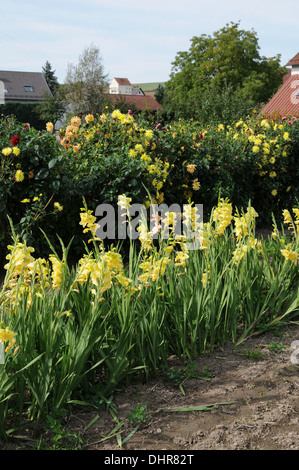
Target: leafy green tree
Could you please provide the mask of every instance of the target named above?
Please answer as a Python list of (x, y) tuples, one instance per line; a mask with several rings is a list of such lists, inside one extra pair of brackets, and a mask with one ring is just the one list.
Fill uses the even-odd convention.
[(239, 23), (232, 22), (210, 36), (205, 34), (191, 38), (191, 45), (188, 51), (178, 52), (173, 62), (169, 81), (165, 83), (166, 91), (166, 96), (163, 104), (164, 108), (178, 116), (189, 117), (198, 115), (204, 104), (203, 98), (207, 90), (216, 90), (229, 86), (233, 91), (238, 90), (240, 99), (252, 102), (256, 105), (269, 99), (281, 84), (285, 70), (280, 65), (280, 55), (270, 58), (260, 57), (257, 34), (254, 30), (248, 31), (239, 28)]
[(47, 62), (46, 60), (46, 64), (43, 66), (42, 71), (43, 74), (52, 94), (54, 94), (59, 87), (60, 86), (57, 78), (55, 75), (55, 71), (52, 70), (52, 67), (48, 60)]
[(103, 99), (102, 95), (104, 88), (106, 85), (107, 76), (104, 72), (104, 68), (99, 48), (92, 44), (84, 49), (82, 54), (79, 57), (79, 61), (77, 65), (72, 64), (68, 64), (67, 74), (65, 82), (66, 88), (66, 95), (73, 112), (85, 114), (88, 113), (96, 113), (101, 111), (103, 106)]

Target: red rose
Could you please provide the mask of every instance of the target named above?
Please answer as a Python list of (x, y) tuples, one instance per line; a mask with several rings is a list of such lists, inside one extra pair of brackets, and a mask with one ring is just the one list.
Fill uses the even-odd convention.
[(20, 141), (20, 139), (16, 134), (11, 140), (11, 142), (13, 146), (17, 145)]

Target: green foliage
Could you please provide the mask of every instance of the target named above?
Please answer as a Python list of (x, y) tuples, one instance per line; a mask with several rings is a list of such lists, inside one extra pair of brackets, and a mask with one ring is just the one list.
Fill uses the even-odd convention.
[(165, 86), (163, 84), (159, 84), (154, 96), (155, 100), (159, 102), (157, 103), (163, 104), (163, 103), (165, 96)]
[(62, 119), (67, 109), (66, 91), (63, 85), (58, 88), (55, 88), (55, 92), (52, 96), (48, 94), (45, 94), (43, 100), (37, 105), (36, 110), (43, 122), (53, 122), (54, 124), (58, 121)]
[[(15, 238), (11, 253), (16, 255), (17, 264), (11, 257), (0, 295), (0, 319), (16, 336), (16, 342), (5, 354), (5, 364), (0, 364), (0, 436), (6, 438), (8, 409), (14, 408), (14, 419), (21, 418), (25, 412), (38, 426), (43, 422), (51, 433), (49, 447), (57, 448), (81, 445), (80, 436), (72, 436), (63, 430), (58, 417), (63, 418), (65, 409), (73, 404), (88, 405), (85, 397), (91, 398), (90, 405), (97, 406), (92, 397), (102, 397), (99, 406), (110, 403), (110, 397), (137, 376), (147, 379), (159, 370), (184, 393), (184, 381), (191, 378), (210, 381), (211, 375), (208, 369), (196, 370), (194, 362), (199, 356), (231, 341), (238, 346), (249, 336), (257, 332), (261, 323), (269, 327), (286, 324), (298, 316), (299, 286), (297, 263), (282, 256), (281, 249), (288, 246), (284, 235), (254, 244), (254, 231), (238, 238), (235, 230), (237, 221), (220, 212), (228, 207), (220, 200), (204, 230), (209, 239), (202, 250), (189, 251), (184, 263), (176, 263), (180, 250), (171, 239), (152, 244), (137, 256), (135, 251), (131, 251), (127, 266), (115, 264), (109, 267), (112, 282), (103, 290), (103, 278), (91, 283), (91, 277), (100, 272), (105, 262), (102, 257), (109, 254), (95, 241), (73, 269), (68, 263), (69, 246), (62, 245), (62, 257), (53, 252), (57, 266), (47, 272), (45, 259), (43, 274), (39, 276), (36, 262), (41, 260), (31, 258), (26, 245), (21, 247)], [(167, 247), (169, 255), (167, 268), (156, 276), (143, 279), (148, 262), (157, 263), (166, 253)], [(132, 412), (128, 421), (137, 426), (145, 423), (148, 415), (146, 405), (139, 405)], [(182, 369), (168, 367), (167, 359), (174, 354), (187, 366)], [(128, 288), (120, 282), (119, 272), (132, 277)], [(299, 238), (296, 231), (291, 244), (294, 252), (298, 253)], [(278, 353), (285, 346), (274, 343), (267, 346)], [(250, 359), (259, 359), (256, 351), (244, 351)], [(246, 246), (241, 259), (234, 256), (237, 249)], [(92, 259), (95, 270), (88, 273), (85, 268)], [(226, 224), (223, 232), (219, 230), (218, 219)]]
[(192, 378), (204, 380), (208, 381), (211, 380), (211, 374), (206, 367), (203, 368), (203, 372), (200, 376), (199, 373), (196, 369), (196, 364), (193, 362), (189, 362), (185, 370), (180, 370), (175, 368), (171, 368), (167, 366), (162, 367), (165, 379), (173, 383), (178, 386), (183, 395), (186, 395), (183, 387), (183, 383), (187, 380)]
[(221, 85), (212, 85), (202, 93), (200, 106), (197, 113), (198, 115), (198, 119), (201, 123), (206, 125), (217, 124), (224, 124), (228, 125), (235, 121), (252, 114), (252, 113), (255, 108), (255, 101), (250, 97), (244, 99), (243, 93), (240, 89), (240, 87), (234, 87), (230, 84), (225, 83)]
[(54, 174), (48, 163), (59, 153), (59, 145), (55, 136), (45, 131), (41, 132), (26, 124), (22, 124), (13, 117), (3, 117), (0, 121), (0, 137), (1, 157), (0, 180), (1, 191), (0, 192), (1, 245), (2, 254), (10, 240), (10, 227), (8, 217), (12, 220), (19, 235), (30, 242), (37, 241), (36, 247), (38, 251), (47, 245), (41, 236), (40, 227), (48, 227), (50, 233), (58, 219), (59, 214), (54, 205), (56, 187)]
[(0, 114), (8, 117), (12, 115), (21, 123), (29, 123), (33, 127), (38, 130), (44, 129), (46, 121), (40, 116), (39, 109), (39, 102), (19, 102), (9, 101), (4, 104), (0, 104)]
[(279, 353), (286, 349), (289, 346), (287, 346), (282, 343), (278, 343), (274, 341), (271, 341), (267, 347), (269, 350), (270, 351), (275, 353)]
[[(191, 39), (191, 44), (188, 51), (178, 52), (176, 57), (172, 64), (172, 70), (169, 81), (165, 83), (166, 91), (166, 97), (163, 103), (164, 108), (176, 116), (185, 118), (198, 117), (205, 108), (205, 94), (208, 89), (212, 92), (230, 85), (234, 91), (240, 92), (246, 108), (250, 107), (252, 102), (256, 105), (269, 99), (282, 83), (282, 78), (285, 71), (279, 64), (280, 57), (269, 58), (261, 57), (259, 53), (258, 39), (255, 32), (239, 29), (239, 23), (232, 22), (210, 36), (203, 34), (199, 37), (195, 36)], [(215, 102), (219, 95), (219, 91), (215, 97)]]
[[(183, 205), (191, 198), (195, 203), (203, 204), (205, 220), (209, 218), (213, 206), (217, 204), (219, 195), (229, 198), (235, 206), (245, 207), (249, 199), (259, 214), (258, 222), (260, 226), (272, 226), (272, 212), (277, 220), (281, 219), (282, 209), (294, 206), (299, 198), (297, 181), (299, 176), (297, 161), (299, 136), (298, 123), (294, 120), (278, 122), (263, 120), (255, 115), (225, 125), (216, 121), (206, 126), (195, 120), (179, 120), (166, 127), (160, 127), (138, 115), (137, 121), (131, 115), (114, 112), (89, 117), (90, 121), (76, 118), (60, 133), (60, 142), (54, 134), (45, 130), (39, 131), (20, 123), (13, 118), (3, 118), (0, 122), (0, 140), (1, 152), (8, 147), (12, 153), (8, 156), (1, 155), (1, 244), (3, 252), (10, 240), (10, 230), (7, 215), (11, 217), (15, 229), (21, 238), (33, 243), (40, 254), (49, 248), (39, 229), (46, 231), (52, 244), (60, 249), (57, 234), (67, 243), (73, 238), (72, 255), (75, 259), (82, 249), (82, 236), (79, 225), (79, 216), (83, 196), (91, 210), (95, 210), (100, 203), (109, 203), (116, 207), (119, 194), (125, 194), (140, 204), (149, 204), (149, 196), (158, 203)], [(16, 146), (20, 154), (14, 155), (11, 140), (15, 135), (21, 139)], [(18, 182), (14, 179), (17, 169), (23, 173), (24, 179)]]
[(146, 405), (142, 405), (142, 406), (137, 407), (132, 411), (131, 412), (128, 419), (129, 419), (130, 423), (134, 425), (134, 426), (144, 424), (146, 421), (148, 417), (147, 407)]
[(260, 350), (252, 348), (250, 349), (245, 349), (241, 351), (241, 354), (245, 355), (249, 359), (255, 361), (263, 360), (263, 356)]

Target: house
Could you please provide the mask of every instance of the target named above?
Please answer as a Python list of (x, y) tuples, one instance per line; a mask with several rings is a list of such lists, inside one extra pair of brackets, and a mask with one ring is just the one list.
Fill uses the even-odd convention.
[[(43, 74), (38, 72), (5, 71), (0, 71), (0, 89), (1, 99), (5, 98), (2, 102), (14, 101), (21, 102), (38, 102), (43, 100), (45, 92), (51, 96), (51, 92)], [(3, 96), (1, 93), (2, 90)]]
[(143, 96), (145, 94), (144, 93), (141, 88), (137, 87), (134, 87), (127, 78), (113, 78), (109, 86), (109, 93), (111, 94), (132, 95), (139, 95)]
[(108, 92), (110, 101), (116, 106), (122, 104), (122, 108), (125, 104), (130, 110), (130, 106), (134, 108), (138, 111), (157, 111), (163, 107), (151, 96), (146, 96), (141, 88), (132, 85), (130, 81), (126, 78), (113, 78), (108, 88)]
[(286, 64), (286, 67), (290, 67), (284, 77), (282, 85), (269, 102), (265, 105), (260, 114), (267, 117), (273, 117), (277, 118), (299, 116), (299, 52)]

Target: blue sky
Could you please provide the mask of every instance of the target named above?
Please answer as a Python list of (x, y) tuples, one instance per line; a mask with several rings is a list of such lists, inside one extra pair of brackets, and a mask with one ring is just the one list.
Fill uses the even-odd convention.
[(235, 0), (179, 0), (53, 0), (49, 1), (17, 0), (2, 2), (0, 32), (0, 70), (40, 71), (48, 59), (61, 84), (65, 79), (68, 63), (76, 64), (85, 47), (94, 44), (100, 49), (105, 71), (111, 79), (115, 77), (126, 77), (133, 83), (168, 81), (171, 70), (171, 64), (178, 51), (189, 50), (191, 37), (203, 34), (211, 35), (230, 22), (240, 22), (240, 28), (255, 31), (259, 40), (260, 56), (271, 57), (281, 54), (281, 65), (285, 65), (289, 59), (299, 52), (299, 0), (251, 0), (247, 1)]

